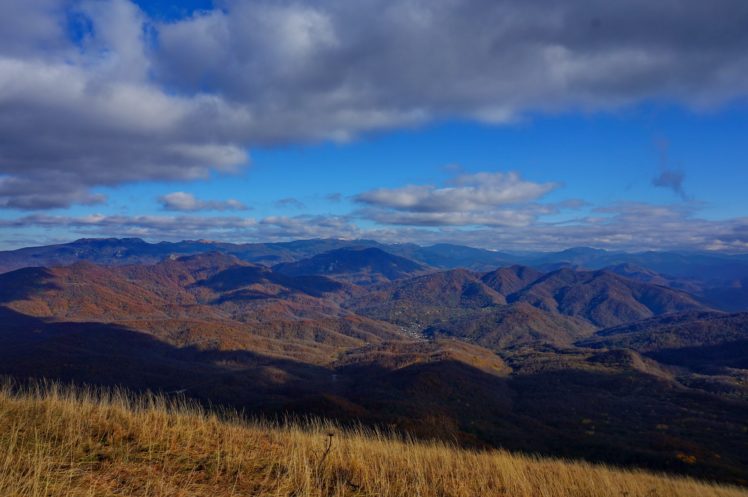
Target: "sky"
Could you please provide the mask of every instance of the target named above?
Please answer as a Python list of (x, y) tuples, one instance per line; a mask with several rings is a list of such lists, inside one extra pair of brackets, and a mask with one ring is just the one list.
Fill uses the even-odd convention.
[(729, 253), (748, 253), (748, 4), (743, 0), (693, 0), (605, 2), (594, 0), (357, 0), (189, 0), (2, 0), (0, 20), (0, 249), (64, 242), (83, 237), (140, 237), (150, 241), (193, 239), (257, 242), (313, 238), (369, 238), (386, 242), (457, 243), (505, 251), (554, 250), (583, 245), (614, 250), (705, 250)]

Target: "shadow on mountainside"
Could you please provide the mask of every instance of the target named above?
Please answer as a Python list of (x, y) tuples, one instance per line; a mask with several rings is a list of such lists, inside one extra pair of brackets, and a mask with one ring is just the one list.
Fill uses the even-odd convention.
[(738, 340), (719, 344), (674, 348), (666, 348), (645, 354), (663, 363), (676, 365), (685, 367), (708, 374), (718, 374), (725, 368), (731, 368), (748, 369), (748, 340)]
[(748, 417), (748, 403), (725, 399), (703, 391), (685, 388), (677, 383), (629, 369), (612, 369), (607, 372), (574, 369), (558, 370), (514, 376), (511, 383), (515, 413), (538, 423), (534, 430), (522, 429), (533, 441), (513, 439), (511, 444), (503, 444), (509, 449), (520, 449), (526, 443), (542, 454), (609, 462), (626, 466), (638, 466), (689, 474), (709, 479), (718, 478), (747, 485), (748, 454), (744, 449), (748, 444), (745, 422)]
[[(103, 323), (51, 322), (28, 316), (0, 306), (0, 373), (20, 377), (42, 377), (107, 386), (119, 385), (136, 390), (151, 390), (167, 392), (182, 392), (196, 399), (254, 408), (264, 404), (270, 398), (296, 394), (297, 384), (307, 384), (314, 386), (330, 375), (327, 369), (283, 359), (267, 357), (247, 351), (206, 351), (191, 347), (178, 348), (158, 340), (152, 336), (116, 325)], [(280, 370), (284, 374), (271, 374)]]
[(6, 303), (14, 301), (27, 299), (33, 295), (46, 290), (60, 290), (59, 286), (53, 282), (54, 276), (51, 270), (43, 267), (28, 267), (8, 273), (2, 275), (3, 283), (0, 287), (0, 303)]
[(123, 386), (138, 391), (150, 390), (182, 394), (208, 404), (229, 405), (257, 415), (311, 414), (336, 419), (345, 424), (360, 422), (406, 432), (418, 438), (437, 438), (476, 448), (501, 447), (514, 450), (624, 465), (632, 465), (745, 484), (748, 437), (744, 429), (748, 405), (680, 387), (675, 383), (634, 370), (595, 370), (561, 369), (509, 376), (495, 375), (457, 360), (424, 361), (396, 369), (374, 363), (348, 365), (333, 369), (241, 350), (206, 350), (194, 347), (177, 348), (147, 334), (111, 324), (52, 322), (30, 317), (0, 306), (0, 373), (22, 379), (39, 377), (105, 386)]

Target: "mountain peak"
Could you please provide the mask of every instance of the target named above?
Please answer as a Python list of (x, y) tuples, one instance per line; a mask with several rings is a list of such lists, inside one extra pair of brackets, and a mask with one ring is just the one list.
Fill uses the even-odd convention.
[(500, 268), (494, 271), (484, 274), (481, 279), (484, 283), (501, 294), (505, 296), (512, 294), (524, 288), (535, 281), (544, 274), (528, 266), (514, 265), (508, 267)]
[(273, 269), (283, 274), (294, 276), (300, 276), (323, 275), (333, 277), (358, 284), (370, 284), (385, 281), (390, 281), (423, 272), (428, 268), (418, 263), (403, 257), (397, 256), (375, 247), (343, 247), (319, 254), (310, 258), (290, 263), (277, 264)]

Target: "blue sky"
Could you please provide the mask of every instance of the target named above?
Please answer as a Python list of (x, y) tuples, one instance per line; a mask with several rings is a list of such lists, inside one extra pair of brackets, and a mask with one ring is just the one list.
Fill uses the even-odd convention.
[(690, 249), (748, 252), (748, 146), (744, 137), (748, 124), (748, 59), (743, 48), (748, 40), (739, 24), (748, 14), (741, 2), (720, 0), (724, 8), (704, 11), (696, 1), (656, 7), (636, 1), (624, 9), (582, 1), (536, 9), (520, 2), (485, 2), (365, 1), (356, 10), (337, 0), (235, 2), (99, 1), (11, 0), (0, 29), (0, 147), (0, 248), (67, 241), (84, 236), (139, 236), (150, 240), (211, 239), (245, 242), (318, 237), (371, 238), (422, 243), (448, 241), (502, 250), (554, 250), (580, 244), (621, 250)]
[[(112, 200), (113, 213), (126, 209), (132, 214), (155, 214), (161, 209), (156, 198), (175, 189), (211, 199), (235, 198), (252, 207), (253, 215), (298, 214), (299, 207), (275, 205), (282, 198), (298, 198), (310, 210), (319, 214), (345, 214), (355, 207), (349, 198), (374, 186), (393, 188), (407, 184), (437, 184), (449, 179), (457, 168), (474, 173), (486, 171), (519, 171), (528, 181), (559, 181), (564, 185), (546, 198), (551, 202), (577, 197), (595, 205), (605, 205), (613, 201), (636, 201), (666, 204), (700, 201), (702, 215), (717, 219), (735, 217), (748, 212), (748, 197), (744, 194), (748, 179), (748, 148), (741, 144), (741, 132), (748, 128), (748, 109), (732, 108), (700, 113), (669, 107), (650, 106), (613, 114), (537, 116), (515, 123), (497, 126), (463, 122), (450, 122), (363, 136), (346, 143), (322, 143), (252, 149), (250, 166), (238, 174), (215, 175), (206, 181), (152, 182), (103, 190)], [(659, 174), (664, 159), (667, 167), (682, 170), (685, 176), (683, 186), (689, 198), (685, 200), (671, 189), (654, 187), (651, 180)], [(328, 195), (342, 193), (342, 201), (330, 201)], [(96, 205), (79, 212), (105, 212)]]

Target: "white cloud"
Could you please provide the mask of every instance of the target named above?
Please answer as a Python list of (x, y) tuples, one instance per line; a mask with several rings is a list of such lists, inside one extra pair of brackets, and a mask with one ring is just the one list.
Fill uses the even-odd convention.
[(537, 183), (524, 180), (515, 172), (503, 173), (485, 173), (462, 174), (449, 181), (446, 186), (440, 187), (432, 185), (410, 185), (405, 187), (389, 189), (382, 188), (356, 195), (355, 200), (370, 207), (359, 211), (361, 215), (382, 224), (425, 226), (468, 225), (501, 226), (522, 226), (532, 222), (540, 215), (556, 212), (555, 206), (538, 204), (534, 202), (558, 187), (557, 183)]
[(219, 211), (236, 210), (248, 210), (247, 206), (241, 202), (235, 199), (230, 199), (218, 201), (216, 200), (202, 200), (187, 192), (174, 192), (161, 196), (158, 200), (164, 210), (189, 212), (213, 210)]
[(488, 211), (484, 213), (472, 212), (398, 212), (378, 210), (365, 210), (359, 211), (359, 215), (383, 225), (426, 226), (486, 226), (493, 227), (526, 226), (534, 222), (539, 214), (548, 214), (557, 211), (551, 207), (530, 206), (525, 208), (507, 209)]
[(516, 172), (502, 173), (489, 173), (466, 174), (458, 176), (449, 182), (449, 186), (444, 187), (411, 185), (402, 188), (388, 189), (376, 189), (356, 196), (356, 200), (363, 203), (400, 210), (419, 212), (439, 212), (472, 211), (509, 204), (522, 203), (537, 199), (559, 186), (554, 183), (535, 183), (522, 180)]

